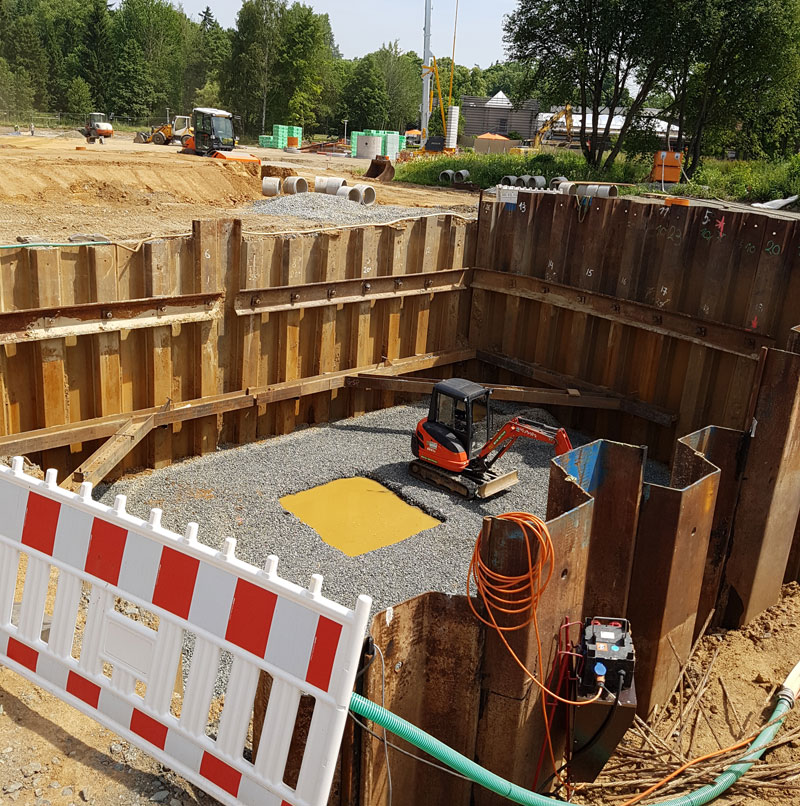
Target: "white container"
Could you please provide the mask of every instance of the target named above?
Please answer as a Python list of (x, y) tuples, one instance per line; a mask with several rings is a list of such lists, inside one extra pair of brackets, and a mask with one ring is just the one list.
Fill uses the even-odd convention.
[(373, 186), (362, 184), (358, 184), (353, 188), (361, 193), (361, 204), (365, 206), (373, 206), (376, 201), (376, 192)]
[(396, 160), (399, 153), (399, 133), (390, 133), (386, 135), (385, 156), (392, 160)]
[(368, 135), (359, 135), (357, 139), (357, 145), (356, 154), (357, 158), (369, 159), (371, 160), (381, 155), (383, 148), (383, 140), (382, 136)]
[(319, 193), (325, 193), (326, 189), (327, 177), (316, 176), (314, 182), (314, 192)]
[(344, 185), (339, 187), (336, 193), (337, 196), (359, 204), (362, 202), (362, 194), (358, 187), (348, 187)]
[(283, 190), (285, 194), (291, 195), (308, 192), (308, 183), (303, 177), (295, 176), (285, 178), (283, 186)]
[(282, 180), (278, 177), (264, 177), (262, 180), (262, 196), (272, 197), (280, 195)]
[(326, 179), (325, 188), (325, 192), (330, 195), (337, 195), (339, 189), (342, 187), (347, 185), (347, 181), (343, 178), (335, 177), (330, 177)]
[(445, 148), (452, 149), (456, 149), (458, 134), (458, 125), (460, 109), (458, 106), (449, 106), (447, 112), (446, 118), (447, 126), (447, 134), (445, 140)]

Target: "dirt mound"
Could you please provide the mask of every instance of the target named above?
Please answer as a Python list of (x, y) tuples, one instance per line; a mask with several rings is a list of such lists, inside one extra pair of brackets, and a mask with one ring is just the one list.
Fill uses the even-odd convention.
[(0, 174), (0, 202), (28, 202), (79, 201), (84, 204), (125, 203), (135, 205), (163, 202), (232, 205), (260, 197), (258, 165), (243, 163), (232, 163), (171, 153), (172, 159), (151, 160), (143, 156), (125, 160), (110, 158), (98, 152), (103, 146), (90, 146), (85, 155), (61, 156), (59, 160), (43, 159), (35, 151), (4, 155), (3, 170)]

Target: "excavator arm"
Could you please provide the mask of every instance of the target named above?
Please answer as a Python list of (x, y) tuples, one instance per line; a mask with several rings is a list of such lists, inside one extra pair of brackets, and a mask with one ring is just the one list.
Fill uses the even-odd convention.
[(571, 442), (565, 430), (534, 421), (519, 417), (515, 417), (504, 424), (492, 438), (482, 448), (478, 458), (489, 469), (502, 455), (510, 449), (520, 436), (555, 445), (555, 455), (560, 455), (572, 449)]

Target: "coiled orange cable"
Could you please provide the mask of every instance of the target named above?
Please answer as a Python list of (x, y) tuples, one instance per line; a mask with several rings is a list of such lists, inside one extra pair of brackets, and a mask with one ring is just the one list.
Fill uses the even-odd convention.
[[(477, 619), (495, 630), (516, 663), (529, 678), (539, 687), (543, 694), (567, 705), (582, 706), (596, 701), (603, 692), (602, 683), (593, 698), (581, 701), (567, 699), (552, 691), (528, 669), (509, 644), (505, 633), (520, 630), (533, 624), (536, 638), (539, 672), (543, 670), (543, 653), (536, 609), (554, 573), (554, 549), (549, 531), (544, 521), (530, 513), (512, 512), (498, 516), (502, 519), (514, 522), (524, 534), (528, 563), (527, 572), (514, 576), (500, 574), (486, 564), (481, 555), (483, 531), (479, 532), (471, 559), (467, 584), (468, 603)], [(541, 699), (548, 749), (554, 771), (558, 774), (550, 733), (545, 695)], [(478, 612), (472, 600), (472, 583), (484, 606), (489, 619)], [(511, 624), (499, 625), (496, 613), (515, 618)]]

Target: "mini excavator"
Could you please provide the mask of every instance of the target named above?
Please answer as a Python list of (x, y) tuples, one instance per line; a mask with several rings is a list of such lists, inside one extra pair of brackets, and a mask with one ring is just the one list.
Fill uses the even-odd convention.
[(420, 421), (412, 437), (412, 452), (416, 459), (410, 463), (409, 470), (412, 475), (432, 484), (440, 486), (468, 499), (489, 498), (516, 484), (519, 480), (516, 469), (500, 474), (493, 469), (495, 462), (508, 451), (520, 436), (555, 445), (556, 456), (573, 449), (566, 430), (519, 417), (510, 419), (492, 437), (491, 432), (492, 413), (490, 405), (491, 389), (465, 379), (449, 379), (437, 383), (433, 389), (428, 416)]

